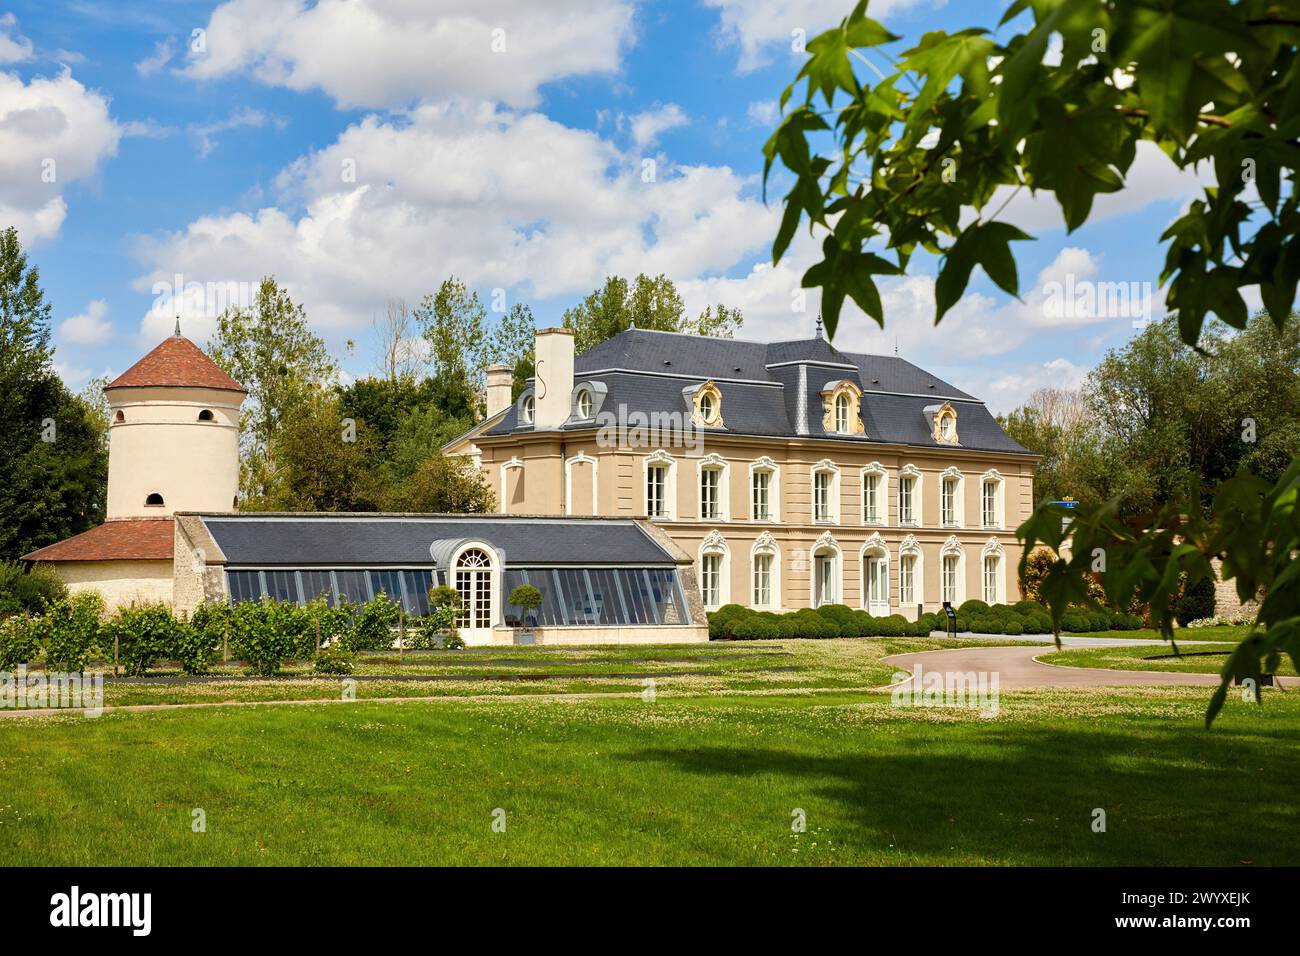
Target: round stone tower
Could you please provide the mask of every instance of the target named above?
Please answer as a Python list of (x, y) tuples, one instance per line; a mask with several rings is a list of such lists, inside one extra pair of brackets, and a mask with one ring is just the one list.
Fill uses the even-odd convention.
[(107, 500), (107, 518), (164, 517), (179, 511), (231, 511), (236, 509), (239, 472), (239, 417), (246, 390), (223, 371), (191, 341), (181, 335), (178, 322), (177, 331), (104, 389), (111, 411)]

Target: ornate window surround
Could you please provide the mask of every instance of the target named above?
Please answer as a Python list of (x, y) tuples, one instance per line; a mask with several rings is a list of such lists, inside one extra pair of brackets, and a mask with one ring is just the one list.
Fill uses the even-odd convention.
[[(701, 521), (725, 522), (730, 520), (730, 466), (728, 461), (716, 453), (712, 453), (697, 460), (696, 475), (697, 515)], [(707, 470), (715, 470), (719, 472), (718, 483), (718, 510), (715, 516), (706, 517), (702, 515), (702, 495), (703, 473)]]
[[(838, 525), (840, 521), (840, 469), (830, 458), (824, 458), (813, 464), (810, 470), (810, 516), (813, 524)], [(816, 507), (816, 492), (817, 476), (824, 473), (831, 476), (828, 485), (828, 498), (829, 518), (818, 518)]]
[(697, 567), (697, 574), (703, 594), (703, 569), (705, 556), (719, 556), (718, 589), (718, 604), (711, 606), (706, 603), (706, 608), (713, 609), (731, 603), (730, 586), (730, 549), (725, 538), (719, 530), (715, 529), (705, 535), (698, 550)]
[(756, 568), (756, 556), (763, 555), (771, 557), (770, 588), (771, 601), (760, 609), (767, 610), (774, 610), (782, 607), (781, 576), (781, 556), (779, 544), (770, 531), (764, 531), (756, 537), (750, 551), (750, 588), (751, 606), (758, 606), (752, 604), (754, 579)]
[[(749, 480), (748, 484), (749, 498), (750, 520), (762, 523), (779, 523), (781, 508), (780, 479), (780, 465), (769, 456), (763, 456), (748, 464)], [(768, 494), (769, 517), (765, 519), (755, 518), (753, 511), (753, 499), (754, 475), (762, 470), (770, 474)]]
[[(860, 518), (863, 524), (872, 527), (889, 527), (890, 496), (889, 484), (889, 471), (878, 461), (872, 461), (861, 469), (859, 474), (860, 504)], [(880, 518), (876, 521), (869, 521), (867, 515), (866, 478), (870, 475), (878, 476), (878, 503), (880, 510)]]
[(664, 496), (665, 494), (664, 515), (656, 520), (677, 521), (677, 462), (673, 456), (662, 448), (642, 458), (642, 476), (641, 493), (643, 510), (648, 514), (648, 472), (651, 465), (661, 465), (666, 467)]

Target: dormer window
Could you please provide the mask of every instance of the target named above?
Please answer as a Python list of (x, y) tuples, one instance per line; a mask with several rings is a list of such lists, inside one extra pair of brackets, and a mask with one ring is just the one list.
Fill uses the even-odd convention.
[(711, 380), (697, 387), (689, 387), (683, 391), (691, 409), (692, 422), (696, 427), (723, 428), (724, 424), (721, 411), (722, 403), (722, 393), (718, 386)]
[(535, 415), (535, 400), (531, 393), (522, 397), (520, 403), (519, 416), (522, 423), (530, 425), (533, 424)]
[(959, 444), (957, 429), (957, 414), (950, 402), (939, 405), (926, 406), (925, 411), (930, 420), (932, 436), (937, 443), (953, 445)]
[(838, 380), (827, 383), (821, 392), (824, 407), (823, 428), (828, 434), (852, 435), (865, 433), (860, 414), (862, 392), (855, 382), (848, 380)]
[(847, 395), (842, 394), (836, 397), (835, 404), (835, 430), (840, 433), (844, 433), (848, 432), (849, 426), (850, 402)]
[(578, 394), (576, 403), (578, 418), (582, 420), (586, 420), (592, 418), (594, 405), (591, 391), (588, 389), (581, 389)]

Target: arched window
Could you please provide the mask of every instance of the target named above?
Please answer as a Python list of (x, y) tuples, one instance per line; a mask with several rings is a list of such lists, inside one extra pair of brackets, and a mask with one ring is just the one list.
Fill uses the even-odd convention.
[(455, 586), (459, 594), (461, 603), (461, 613), (456, 622), (458, 628), (473, 630), (482, 630), (492, 627), (492, 562), (487, 553), (480, 548), (469, 548), (458, 557), (455, 564)]
[(712, 395), (708, 393), (703, 393), (700, 398), (699, 406), (701, 418), (706, 422), (712, 421), (715, 407)]
[(116, 423), (121, 423), (125, 421), (125, 416), (123, 411), (118, 410), (113, 418)]
[(211, 422), (215, 420), (214, 413), (208, 409), (203, 409), (198, 416), (198, 420), (201, 422)]
[(864, 545), (861, 553), (862, 583), (862, 607), (874, 616), (886, 616), (890, 614), (889, 554), (886, 544), (882, 537), (876, 532)]
[(164, 499), (162, 495), (155, 492), (148, 495), (145, 502), (145, 506), (156, 507), (164, 506)]
[(577, 410), (578, 418), (584, 420), (591, 419), (593, 412), (593, 400), (591, 391), (585, 388), (579, 391), (577, 399)]
[(850, 398), (844, 394), (840, 394), (835, 401), (835, 431), (846, 434), (849, 430)]
[(525, 424), (531, 424), (534, 422), (535, 410), (535, 398), (530, 394), (523, 397), (520, 404), (520, 419)]

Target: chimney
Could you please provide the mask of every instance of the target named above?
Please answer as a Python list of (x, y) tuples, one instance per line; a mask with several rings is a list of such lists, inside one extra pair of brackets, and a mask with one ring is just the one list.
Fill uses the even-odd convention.
[(575, 344), (573, 331), (565, 328), (537, 329), (535, 340), (535, 428), (541, 430), (558, 428), (570, 417), (574, 375)]
[(511, 366), (506, 364), (494, 364), (486, 367), (486, 413), (489, 418), (508, 407), (511, 403), (511, 398), (513, 375), (513, 370)]

